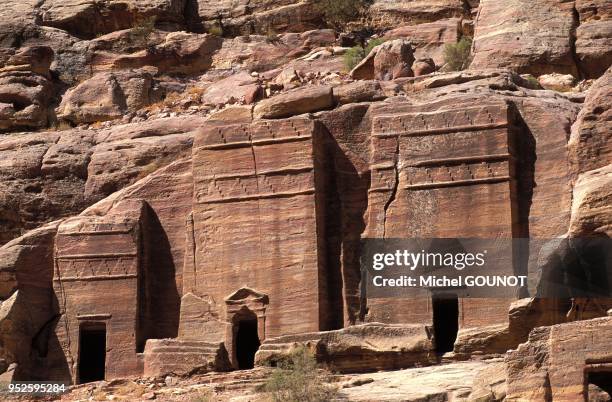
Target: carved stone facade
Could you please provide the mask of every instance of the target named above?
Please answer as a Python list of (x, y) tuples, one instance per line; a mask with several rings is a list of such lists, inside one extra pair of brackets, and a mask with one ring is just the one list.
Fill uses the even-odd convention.
[[(326, 115), (227, 123), (211, 121), (195, 135), (191, 158), (180, 160), (80, 216), (63, 221), (56, 237), (54, 290), (58, 301), (56, 336), (60, 349), (58, 360), (68, 366), (67, 374), (51, 364), (52, 377), (81, 383), (80, 364), (89, 352), (80, 347), (82, 338), (105, 331), (104, 379), (138, 375), (157, 376), (250, 367), (258, 349), (259, 361), (275, 358), (298, 339), (321, 348), (335, 345), (333, 350), (317, 350), (317, 356), (333, 366), (333, 358), (341, 362), (342, 370), (364, 371), (369, 367), (392, 368), (431, 364), (438, 353), (453, 350), (464, 357), (474, 352), (502, 353), (524, 340), (531, 324), (520, 320), (520, 331), (509, 321), (510, 299), (453, 299), (440, 303), (438, 289), (424, 290), (420, 299), (373, 299), (360, 292), (359, 238), (515, 238), (540, 230), (540, 221), (560, 212), (544, 210), (542, 199), (551, 196), (534, 190), (534, 178), (521, 173), (534, 165), (542, 183), (551, 173), (546, 167), (558, 160), (545, 153), (539, 161), (524, 161), (534, 150), (524, 148), (531, 135), (513, 104), (495, 96), (479, 103), (444, 100), (417, 105), (404, 101), (352, 106)], [(350, 362), (347, 352), (360, 349), (360, 363)], [(367, 338), (396, 341), (373, 348)], [(548, 139), (534, 129), (540, 146), (548, 146)], [(440, 318), (439, 309), (452, 309), (454, 315)]]
[[(518, 130), (515, 113), (507, 102), (492, 101), (480, 105), (432, 104), (420, 106), (398, 103), (377, 109), (373, 117), (371, 144), (371, 183), (368, 206), (368, 238), (512, 238), (520, 235), (515, 174), (516, 135)], [(409, 299), (374, 299), (368, 301), (368, 319), (374, 322), (431, 324), (434, 316), (433, 291), (422, 291), (422, 297)], [(508, 322), (509, 299), (489, 299), (485, 301), (467, 298), (457, 301), (459, 328), (466, 328)]]
[(231, 358), (236, 327), (242, 313), (256, 315), (260, 341), (266, 337), (326, 329), (327, 307), (324, 232), (324, 138), (320, 124), (307, 118), (280, 121), (210, 127), (200, 133), (194, 146), (194, 203), (193, 222), (194, 266), (192, 271), (184, 274), (184, 290), (207, 300), (220, 326), (228, 326), (223, 336)]
[[(144, 205), (141, 201), (136, 207), (122, 214), (102, 217), (82, 217), (69, 219), (60, 225), (56, 239), (54, 287), (61, 316), (56, 328), (57, 337), (67, 358), (71, 378), (74, 383), (95, 379), (124, 377), (142, 371), (142, 361), (137, 354), (144, 348), (142, 313), (142, 292), (144, 248), (141, 239), (141, 228), (144, 213)], [(99, 372), (91, 378), (91, 369), (100, 371), (100, 359), (104, 361), (105, 373), (101, 377)]]

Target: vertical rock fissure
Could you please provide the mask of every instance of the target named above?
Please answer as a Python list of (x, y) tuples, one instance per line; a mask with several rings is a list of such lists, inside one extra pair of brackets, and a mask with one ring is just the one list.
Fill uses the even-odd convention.
[(383, 214), (383, 239), (386, 238), (386, 233), (387, 213), (389, 208), (391, 204), (395, 201), (399, 184), (399, 166), (398, 168), (399, 160), (399, 151), (400, 141), (398, 136), (396, 139), (396, 145), (394, 157), (394, 181), (393, 188), (391, 194), (389, 198), (385, 204)]
[(581, 79), (586, 77), (581, 68), (581, 64), (576, 50), (577, 30), (580, 25), (580, 18), (579, 13), (574, 2), (574, 6), (572, 8), (572, 17), (573, 19), (572, 24), (572, 28), (570, 32), (570, 50), (572, 59), (576, 67), (576, 72), (578, 76), (575, 78)]
[(254, 148), (253, 140), (251, 134), (249, 134), (249, 139), (254, 171), (256, 189), (257, 205), (258, 236), (259, 240), (258, 242), (259, 246), (260, 258), (263, 257), (262, 246), (261, 219), (261, 210), (260, 199), (259, 194), (260, 196), (259, 179), (258, 170)]

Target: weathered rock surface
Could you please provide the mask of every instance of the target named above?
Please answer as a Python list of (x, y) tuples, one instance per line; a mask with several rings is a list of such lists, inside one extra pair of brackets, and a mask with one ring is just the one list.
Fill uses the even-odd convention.
[(144, 124), (139, 123), (120, 126), (107, 130), (71, 130), (60, 132), (33, 133), (0, 139), (0, 215), (0, 243), (4, 243), (22, 234), (24, 230), (32, 229), (46, 222), (80, 212), (88, 206), (171, 162), (181, 155), (189, 151), (195, 130), (203, 124), (204, 118), (171, 118), (151, 121)]
[(612, 163), (612, 131), (609, 127), (612, 123), (612, 67), (601, 78), (594, 83), (587, 95), (584, 105), (573, 126), (569, 143), (571, 155), (572, 170), (574, 174), (578, 174), (602, 167)]
[(385, 35), (384, 39), (405, 39), (409, 41), (413, 48), (415, 58), (419, 59), (424, 58), (432, 58), (436, 65), (441, 66), (445, 64), (443, 52), (446, 44), (450, 44), (457, 43), (460, 38), (461, 28), (461, 20), (457, 18), (453, 18), (422, 24), (401, 26), (388, 31)]
[(52, 95), (52, 86), (48, 79), (40, 75), (25, 71), (17, 71), (13, 72), (0, 72), (0, 131), (16, 130), (22, 128), (43, 128), (48, 125), (49, 117), (49, 105)]
[(426, 327), (421, 325), (387, 325), (371, 323), (347, 328), (335, 331), (290, 335), (267, 339), (256, 354), (256, 363), (260, 365), (270, 365), (274, 366), (299, 346), (305, 347), (312, 351), (317, 361), (327, 366), (334, 371), (345, 372), (364, 372), (394, 369), (433, 364), (436, 360), (434, 346)]
[(491, 366), (498, 366), (498, 362), (491, 363), (474, 361), (446, 364), (430, 367), (408, 369), (399, 371), (362, 374), (358, 376), (351, 376), (351, 382), (347, 382), (341, 390), (339, 394), (352, 401), (366, 401), (370, 402), (379, 401), (400, 402), (443, 401), (447, 400), (475, 402), (479, 399), (471, 399), (472, 389), (480, 390), (481, 386), (475, 378), (482, 370), (486, 370)]
[(277, 119), (327, 109), (333, 107), (333, 99), (331, 87), (319, 86), (301, 88), (264, 100), (257, 104), (254, 109), (254, 117), (261, 119)]
[(58, 118), (69, 121), (74, 124), (93, 123), (122, 118), (126, 113), (133, 112), (156, 101), (160, 96), (155, 94), (153, 78), (149, 73), (137, 71), (126, 71), (124, 72), (101, 73), (94, 76), (66, 92), (57, 111)]
[(345, 104), (370, 101), (375, 101), (384, 99), (385, 95), (378, 81), (374, 80), (361, 80), (333, 88), (333, 96), (336, 103), (341, 105)]
[(580, 175), (575, 183), (573, 192), (572, 217), (569, 232), (572, 237), (600, 235), (612, 236), (612, 163), (607, 166), (589, 171)]
[(565, 401), (583, 400), (585, 389), (588, 383), (601, 386), (608, 390), (609, 378), (604, 365), (612, 360), (612, 356), (609, 345), (610, 333), (612, 329), (612, 317), (602, 318), (538, 328), (531, 332), (528, 342), (520, 345), (517, 350), (510, 352), (506, 358), (508, 387), (506, 401), (545, 401), (551, 399)]
[(239, 103), (240, 104), (252, 104), (261, 96), (262, 88), (258, 80), (246, 72), (242, 72), (216, 82), (207, 88), (202, 97), (203, 103), (214, 105), (222, 105)]
[(386, 28), (404, 24), (416, 25), (422, 23), (433, 22), (445, 18), (460, 17), (464, 15), (465, 11), (463, 2), (459, 0), (436, 0), (432, 1), (416, 0), (401, 1), (393, 0), (376, 0), (368, 11), (373, 25)]
[(413, 76), (412, 65), (414, 61), (414, 57), (411, 45), (409, 41), (400, 39), (396, 39), (384, 43), (374, 48), (350, 73), (351, 77), (355, 79), (375, 79), (383, 81), (387, 81), (399, 78)]
[(521, 73), (531, 73), (537, 75), (555, 72), (577, 76), (578, 72), (573, 56), (572, 43), (572, 32), (576, 25), (573, 14), (573, 3), (560, 0), (529, 1), (523, 0), (516, 0), (501, 2), (494, 0), (481, 0), (476, 24), (473, 49), (473, 59), (470, 69), (495, 68), (512, 68)]
[(183, 32), (169, 32), (161, 43), (127, 55), (111, 56), (109, 61), (105, 54), (101, 54), (97, 61), (94, 57), (93, 66), (102, 65), (97, 69), (107, 69), (109, 64), (114, 69), (122, 69), (139, 68), (145, 66), (155, 66), (162, 73), (193, 74), (201, 73), (209, 69), (213, 62), (213, 55), (220, 48), (222, 40), (218, 36)]
[(315, 28), (322, 24), (321, 14), (309, 1), (299, 0), (270, 0), (255, 2), (251, 2), (244, 0), (235, 1), (227, 0), (197, 0), (197, 15), (191, 15), (191, 24), (202, 24), (205, 29), (215, 27), (221, 29), (224, 34), (234, 36), (247, 34), (266, 34), (270, 32), (300, 32)]
[(49, 119), (49, 108), (53, 95), (53, 85), (49, 79), (49, 69), (54, 56), (52, 49), (45, 46), (24, 47), (12, 55), (5, 61), (4, 67), (0, 68), (0, 132), (22, 128), (42, 128), (47, 126)]
[(576, 31), (576, 53), (581, 71), (587, 78), (596, 78), (602, 75), (612, 64), (612, 7), (606, 0), (576, 0), (575, 7), (579, 17), (579, 25)]
[(39, 11), (42, 24), (63, 29), (78, 37), (91, 38), (97, 35), (128, 28), (141, 23), (146, 19), (151, 19), (159, 24), (168, 23), (181, 24), (184, 19), (185, 0), (149, 0), (145, 1), (123, 0), (115, 0), (98, 2), (93, 0), (53, 0), (44, 2)]

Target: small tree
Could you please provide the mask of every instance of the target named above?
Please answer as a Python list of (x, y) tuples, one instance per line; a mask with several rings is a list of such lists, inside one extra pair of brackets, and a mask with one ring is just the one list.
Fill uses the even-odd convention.
[(335, 27), (339, 27), (347, 23), (355, 20), (362, 16), (373, 0), (317, 0), (316, 3), (318, 9), (323, 15), (327, 23)]
[(310, 351), (304, 347), (300, 347), (295, 350), (285, 359), (279, 362), (277, 367), (263, 386), (261, 390), (272, 393), (273, 402), (326, 402), (332, 400), (338, 391), (335, 388), (325, 384), (326, 378), (317, 368), (316, 362)]
[(447, 44), (444, 49), (444, 57), (446, 64), (445, 69), (452, 71), (461, 71), (467, 69), (471, 61), (471, 53), (472, 39), (468, 37), (463, 37), (460, 41), (454, 44)]
[(364, 58), (368, 56), (373, 49), (375, 47), (383, 43), (384, 43), (384, 39), (379, 38), (377, 39), (373, 39), (368, 42), (365, 48), (358, 46), (353, 47), (347, 50), (347, 51), (344, 55), (344, 62), (346, 67), (348, 71), (350, 71), (361, 62)]

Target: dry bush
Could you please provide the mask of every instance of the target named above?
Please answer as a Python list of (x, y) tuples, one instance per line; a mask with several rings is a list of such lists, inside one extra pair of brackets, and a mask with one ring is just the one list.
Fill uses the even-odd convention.
[(322, 371), (317, 368), (317, 364), (315, 359), (311, 352), (305, 347), (300, 347), (295, 350), (286, 358), (278, 362), (277, 368), (272, 373), (260, 390), (270, 393), (274, 402), (326, 402), (334, 399), (338, 392), (336, 388), (328, 384), (327, 377)]

